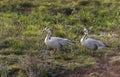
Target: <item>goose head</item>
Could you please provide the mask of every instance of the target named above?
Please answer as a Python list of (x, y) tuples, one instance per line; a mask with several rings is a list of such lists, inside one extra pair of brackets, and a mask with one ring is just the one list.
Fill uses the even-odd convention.
[(84, 34), (87, 35), (88, 35), (88, 31), (85, 27), (84, 29)]
[(51, 32), (50, 28), (45, 27), (47, 28), (43, 29), (43, 31), (45, 31), (49, 34), (51, 34)]

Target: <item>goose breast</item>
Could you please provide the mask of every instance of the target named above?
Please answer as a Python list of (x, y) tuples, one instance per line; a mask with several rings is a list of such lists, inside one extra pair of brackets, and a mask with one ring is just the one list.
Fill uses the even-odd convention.
[(53, 48), (60, 48), (61, 47), (56, 37), (51, 37), (49, 41), (48, 39), (47, 42), (45, 39), (45, 44), (50, 47)]

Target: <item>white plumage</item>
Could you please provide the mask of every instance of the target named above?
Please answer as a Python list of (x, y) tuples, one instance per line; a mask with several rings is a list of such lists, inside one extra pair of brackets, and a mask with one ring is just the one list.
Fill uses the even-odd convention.
[(72, 44), (74, 43), (70, 40), (62, 38), (56, 37), (51, 37), (51, 30), (48, 28), (46, 28), (43, 30), (47, 32), (47, 35), (44, 41), (47, 46), (54, 49), (57, 49), (57, 51), (60, 51), (60, 48), (66, 45)]
[(94, 50), (100, 49), (105, 47), (109, 47), (107, 45), (102, 42), (101, 41), (90, 38), (87, 38), (88, 32), (88, 31), (85, 27), (84, 32), (85, 35), (82, 37), (81, 41), (81, 44), (87, 48)]

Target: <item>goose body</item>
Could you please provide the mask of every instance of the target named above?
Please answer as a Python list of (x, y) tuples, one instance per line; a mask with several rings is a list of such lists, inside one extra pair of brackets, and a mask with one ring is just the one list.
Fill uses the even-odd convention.
[(44, 41), (47, 46), (54, 49), (61, 50), (59, 49), (66, 45), (72, 44), (74, 43), (70, 40), (63, 38), (55, 37), (51, 37), (51, 30), (48, 28), (43, 29), (48, 33)]
[(108, 47), (107, 45), (100, 41), (95, 39), (89, 38), (87, 38), (88, 32), (88, 30), (86, 29), (84, 29), (84, 34), (86, 34), (82, 37), (81, 42), (82, 45), (89, 49), (95, 50), (103, 48)]

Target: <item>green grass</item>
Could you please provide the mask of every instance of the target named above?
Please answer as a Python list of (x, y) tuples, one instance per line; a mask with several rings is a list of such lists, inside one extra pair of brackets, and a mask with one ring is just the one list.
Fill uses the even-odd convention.
[[(120, 75), (119, 72), (120, 71), (119, 64), (120, 64), (119, 59), (113, 58), (120, 55), (119, 48), (120, 50), (120, 39), (119, 35), (120, 31), (119, 32), (120, 26), (120, 2), (116, 0), (111, 0), (113, 1), (107, 0), (100, 1), (98, 0), (62, 0), (31, 0), (33, 1), (27, 0), (4, 0), (0, 1), (0, 76), (3, 77), (44, 77), (87, 77), (107, 77), (106, 74), (108, 74), (112, 77), (116, 77)], [(60, 37), (67, 38), (76, 42), (74, 45), (68, 46), (67, 46), (62, 49), (60, 54), (53, 54), (53, 50), (48, 48), (44, 43), (44, 39), (46, 35), (47, 34), (42, 31), (45, 27), (48, 27), (52, 29), (52, 35), (55, 36)], [(85, 27), (89, 30), (89, 34), (91, 35), (87, 36), (92, 38), (92, 34), (96, 34), (97, 37), (93, 37), (100, 40), (104, 42), (109, 45), (110, 45), (110, 48), (98, 50), (99, 51), (94, 51), (87, 49), (80, 44), (80, 39), (82, 38), (83, 34), (83, 28)], [(101, 33), (102, 32), (106, 33), (106, 35), (102, 37), (98, 37)], [(116, 38), (113, 36), (109, 36), (110, 32), (112, 34), (117, 34)], [(108, 70), (104, 70), (106, 69), (110, 69), (110, 71)]]

